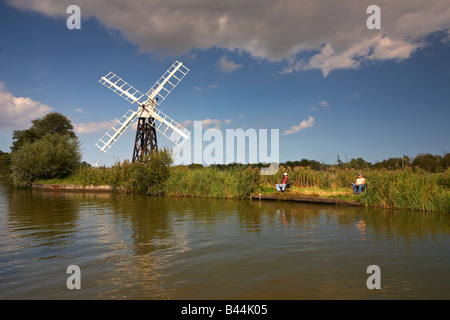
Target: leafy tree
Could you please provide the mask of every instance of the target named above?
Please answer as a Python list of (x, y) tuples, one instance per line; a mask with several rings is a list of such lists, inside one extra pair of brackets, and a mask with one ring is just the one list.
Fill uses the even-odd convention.
[(285, 167), (292, 167), (290, 168), (299, 167), (309, 167), (314, 170), (318, 171), (328, 166), (315, 160), (309, 160), (305, 158), (304, 158), (299, 161), (287, 161), (284, 163), (279, 164)]
[(40, 119), (32, 120), (32, 125), (29, 129), (23, 130), (14, 130), (13, 135), (13, 144), (11, 148), (12, 151), (16, 151), (27, 142), (33, 142), (44, 137), (45, 135), (50, 134), (54, 134), (67, 135), (71, 138), (75, 139), (76, 137), (73, 126), (70, 120), (65, 116), (61, 114), (56, 112), (52, 112)]
[(193, 164), (189, 164), (188, 167), (188, 168), (193, 169), (198, 169), (203, 168), (203, 165), (202, 164), (192, 163)]
[(433, 155), (429, 153), (425, 154), (421, 153), (415, 157), (411, 164), (413, 166), (417, 166), (424, 170), (431, 172), (437, 172), (440, 168), (441, 157), (438, 155)]
[(444, 153), (444, 155), (441, 159), (440, 164), (443, 171), (447, 170), (448, 167), (450, 167), (450, 153)]
[(2, 151), (0, 151), (0, 176), (5, 176), (9, 175), (10, 171), (10, 154)]
[(70, 137), (69, 135), (53, 134), (47, 134), (41, 139), (31, 142), (27, 142), (19, 149), (11, 153), (11, 168), (13, 181), (15, 185), (22, 187), (28, 186), (37, 179), (43, 179), (62, 178), (67, 176), (74, 172), (79, 166), (81, 156), (78, 139)]
[(173, 156), (170, 150), (166, 148), (164, 148), (156, 153), (149, 156), (143, 164), (137, 164), (137, 169), (134, 173), (133, 179), (137, 182), (137, 186), (138, 192), (143, 193), (147, 192), (151, 194), (160, 194), (163, 192), (165, 183), (169, 178), (170, 172), (170, 168), (173, 162)]
[(17, 151), (19, 148), (27, 143), (35, 142), (38, 138), (37, 134), (34, 130), (30, 128), (31, 129), (21, 130), (14, 130), (13, 133), (13, 140), (12, 144), (11, 149), (12, 152)]

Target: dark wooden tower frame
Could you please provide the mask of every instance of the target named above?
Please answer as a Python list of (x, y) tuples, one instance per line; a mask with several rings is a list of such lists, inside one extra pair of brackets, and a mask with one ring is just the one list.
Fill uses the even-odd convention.
[(155, 127), (153, 126), (155, 119), (146, 117), (139, 117), (137, 124), (136, 137), (134, 146), (133, 157), (132, 162), (143, 161), (146, 157), (150, 155), (158, 152), (157, 140), (156, 131)]

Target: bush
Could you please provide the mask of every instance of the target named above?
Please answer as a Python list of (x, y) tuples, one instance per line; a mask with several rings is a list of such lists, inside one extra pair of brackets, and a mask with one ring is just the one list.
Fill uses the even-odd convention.
[(109, 185), (115, 190), (129, 193), (150, 194), (158, 195), (164, 193), (165, 184), (169, 178), (170, 172), (170, 167), (173, 161), (171, 152), (166, 148), (156, 153), (149, 156), (142, 162), (132, 163), (128, 161), (120, 162), (109, 168), (104, 167), (94, 168), (85, 166), (80, 168), (71, 178), (70, 180), (77, 184), (84, 186), (91, 185)]
[(67, 135), (51, 134), (47, 134), (41, 139), (31, 142), (26, 142), (18, 149), (11, 153), (11, 176), (15, 185), (21, 187), (26, 187), (31, 185), (31, 183), (37, 179), (43, 179), (64, 178), (71, 174), (78, 168), (81, 157), (78, 140)]

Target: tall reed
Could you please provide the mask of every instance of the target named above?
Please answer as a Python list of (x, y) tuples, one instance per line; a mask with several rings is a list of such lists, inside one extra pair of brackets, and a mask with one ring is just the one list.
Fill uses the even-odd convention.
[(170, 176), (165, 186), (165, 194), (175, 196), (203, 197), (218, 198), (237, 198), (241, 199), (250, 197), (251, 193), (256, 192), (260, 186), (260, 174), (258, 169), (246, 168), (236, 168), (228, 170), (221, 170), (210, 167), (192, 169), (182, 166), (171, 168)]
[(66, 179), (72, 184), (89, 185), (111, 185), (115, 190), (119, 191), (148, 194), (162, 194), (174, 196), (245, 199), (255, 192), (264, 192), (273, 190), (274, 185), (280, 182), (284, 172), (288, 172), (292, 185), (300, 188), (307, 187), (312, 187), (325, 190), (348, 188), (349, 192), (347, 196), (350, 200), (358, 201), (367, 206), (387, 208), (403, 208), (426, 211), (433, 211), (450, 212), (450, 170), (440, 173), (431, 173), (418, 169), (397, 170), (393, 171), (369, 169), (363, 172), (368, 184), (368, 189), (364, 194), (353, 195), (351, 185), (355, 180), (359, 172), (353, 169), (339, 169), (333, 168), (317, 171), (307, 167), (281, 167), (277, 174), (269, 176), (261, 175), (258, 168), (239, 166), (223, 170), (213, 167), (190, 168), (183, 166), (170, 167), (170, 157), (166, 155), (159, 158), (155, 156), (151, 163), (144, 164), (124, 162), (116, 164), (109, 168), (84, 168)]
[[(450, 170), (440, 173), (432, 173), (416, 168), (413, 170), (410, 169), (389, 171), (385, 170), (365, 170), (363, 174), (368, 184), (368, 191), (360, 195), (351, 196), (351, 199), (358, 201), (367, 206), (387, 208), (404, 208), (427, 211), (435, 211), (450, 212)], [(262, 176), (262, 185), (266, 187), (280, 182), (284, 172), (288, 173), (292, 184), (297, 187), (314, 187), (322, 189), (336, 189), (345, 187), (352, 191), (350, 184), (355, 182), (357, 176), (360, 171), (352, 169), (340, 169), (332, 168), (318, 171), (305, 167), (299, 167), (291, 168), (280, 167), (278, 173), (272, 176)]]

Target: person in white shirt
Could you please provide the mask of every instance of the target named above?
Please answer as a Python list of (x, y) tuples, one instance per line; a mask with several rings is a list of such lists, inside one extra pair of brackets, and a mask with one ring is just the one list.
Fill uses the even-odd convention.
[(357, 178), (355, 183), (352, 184), (355, 195), (357, 193), (361, 193), (362, 189), (362, 188), (366, 182), (366, 181), (365, 177), (364, 179), (362, 173), (359, 173), (359, 174), (358, 178)]

